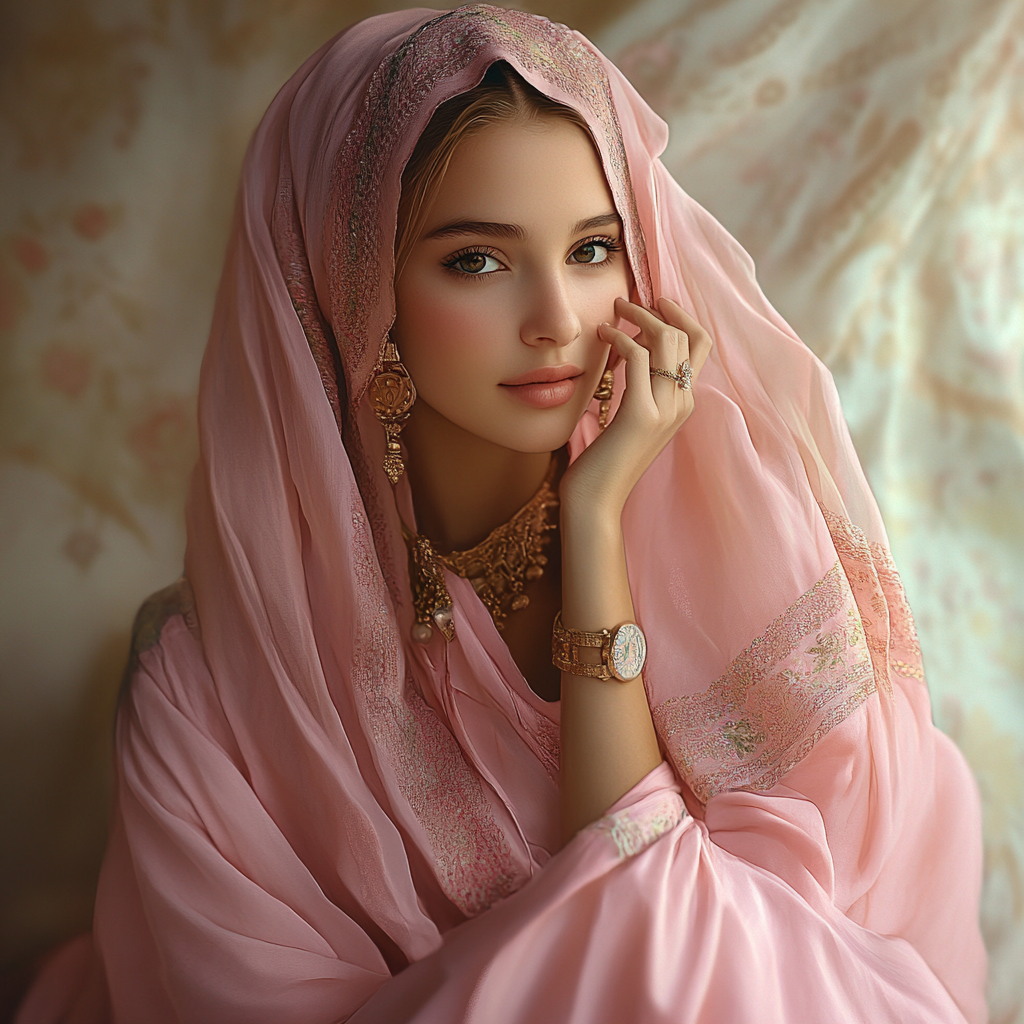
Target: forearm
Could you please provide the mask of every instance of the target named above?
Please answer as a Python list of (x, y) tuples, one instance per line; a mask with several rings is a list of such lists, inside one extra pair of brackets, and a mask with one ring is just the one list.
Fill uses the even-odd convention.
[[(561, 688), (561, 790), (563, 839), (567, 841), (577, 830), (600, 817), (619, 798), (662, 761), (641, 676), (627, 682), (586, 678), (563, 672)], [(619, 513), (598, 511), (576, 516), (563, 507), (562, 526), (563, 625), (569, 629), (599, 631), (635, 618), (627, 575)], [(594, 661), (600, 660), (595, 649)]]

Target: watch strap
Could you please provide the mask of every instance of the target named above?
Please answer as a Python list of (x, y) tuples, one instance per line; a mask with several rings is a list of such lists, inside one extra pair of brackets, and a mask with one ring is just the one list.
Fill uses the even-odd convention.
[[(607, 630), (599, 632), (568, 630), (562, 624), (560, 611), (555, 618), (552, 634), (552, 664), (561, 671), (578, 676), (607, 680), (614, 678), (608, 663), (608, 655), (611, 643), (611, 632)], [(580, 648), (600, 649), (602, 653), (602, 661), (598, 664), (580, 661), (578, 652)]]

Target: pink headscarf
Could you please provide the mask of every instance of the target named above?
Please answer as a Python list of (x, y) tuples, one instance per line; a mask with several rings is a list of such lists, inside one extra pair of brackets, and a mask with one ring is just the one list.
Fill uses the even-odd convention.
[[(672, 180), (658, 159), (668, 130), (617, 70), (579, 34), (526, 13), (475, 5), (444, 14), (416, 9), (357, 23), (316, 52), (280, 91), (255, 134), (244, 165), (238, 209), (199, 387), (201, 451), (188, 508), (187, 579), (145, 612), (132, 682), (118, 719), (119, 809), (98, 898), (95, 940), (117, 1021), (344, 1021), (380, 989), (360, 1020), (751, 1020), (860, 1020), (983, 1020), (984, 957), (976, 922), (980, 869), (977, 798), (962, 759), (932, 727), (915, 630), (877, 509), (849, 438), (830, 374), (767, 303), (741, 247)], [(474, 86), (499, 58), (545, 94), (579, 110), (591, 127), (619, 213), (640, 298), (670, 295), (692, 312), (717, 342), (696, 389), (696, 412), (635, 488), (623, 520), (633, 601), (650, 646), (645, 681), (660, 740), (698, 821), (686, 814), (665, 765), (541, 870), (558, 847), (558, 708), (532, 693), (470, 585), (449, 574), (458, 639), (413, 645), (411, 595), (398, 514), (414, 519), (406, 481), (393, 492), (382, 471), (383, 435), (364, 397), (395, 312), (393, 247), (402, 168), (438, 104)], [(617, 912), (603, 951), (574, 933), (553, 954), (508, 942), (532, 934), (540, 947), (595, 900)], [(569, 444), (575, 457), (597, 433), (595, 405)], [(524, 978), (516, 1001), (493, 994), (504, 972)], [(677, 977), (675, 1003), (650, 978)]]

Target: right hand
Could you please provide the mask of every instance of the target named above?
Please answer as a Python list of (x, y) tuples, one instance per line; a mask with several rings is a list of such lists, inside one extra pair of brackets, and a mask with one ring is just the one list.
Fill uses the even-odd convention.
[(672, 371), (685, 360), (689, 359), (694, 386), (711, 349), (713, 341), (707, 331), (677, 303), (662, 296), (657, 303), (657, 312), (620, 297), (614, 301), (617, 316), (641, 329), (636, 339), (608, 324), (599, 326), (599, 335), (626, 363), (626, 387), (619, 407), (611, 424), (567, 470), (559, 486), (563, 515), (618, 515), (638, 480), (694, 410), (693, 391), (683, 391), (673, 380), (649, 373), (652, 366)]

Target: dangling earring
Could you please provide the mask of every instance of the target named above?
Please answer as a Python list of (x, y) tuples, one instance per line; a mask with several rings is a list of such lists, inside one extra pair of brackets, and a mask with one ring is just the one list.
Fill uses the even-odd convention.
[(614, 375), (612, 370), (606, 369), (603, 374), (599, 385), (593, 397), (600, 402), (598, 425), (601, 430), (606, 429), (609, 410), (614, 387)]
[(417, 396), (415, 387), (408, 372), (400, 360), (395, 343), (388, 336), (380, 361), (378, 370), (370, 385), (369, 396), (373, 411), (384, 427), (386, 436), (386, 450), (383, 467), (392, 484), (396, 484), (405, 469), (398, 437), (409, 416)]

